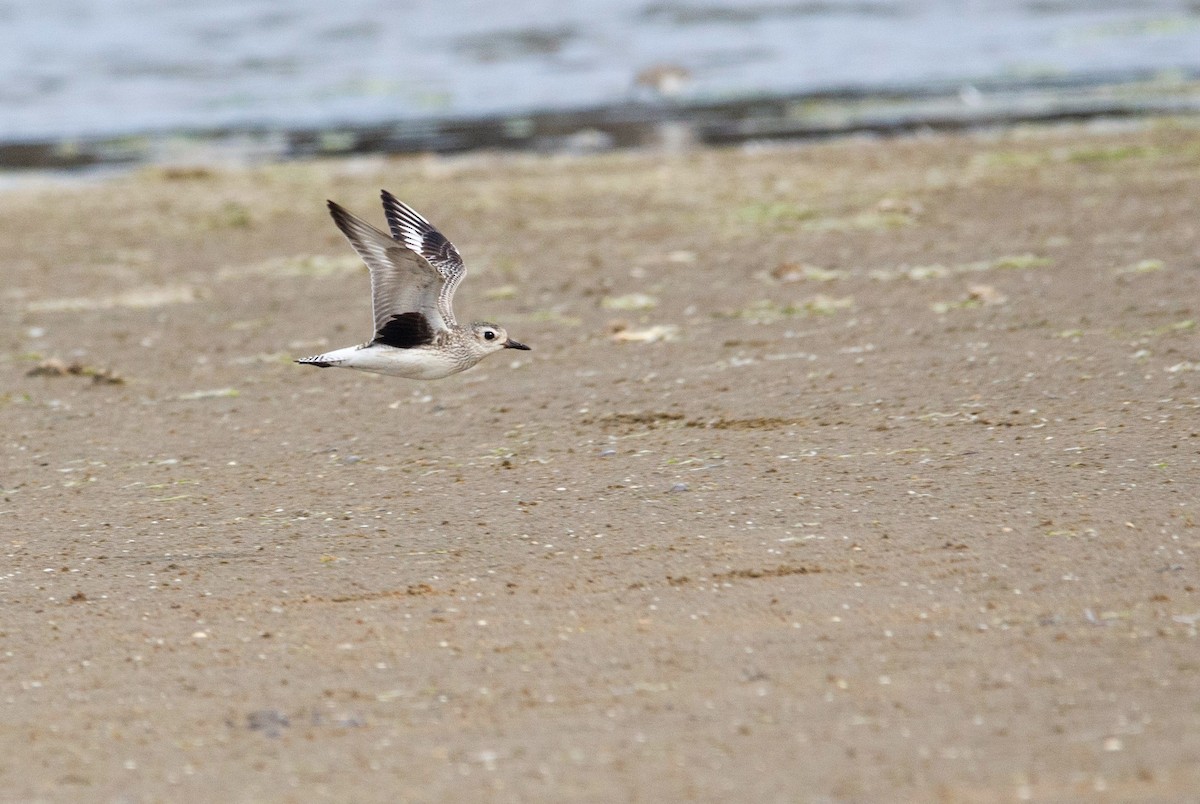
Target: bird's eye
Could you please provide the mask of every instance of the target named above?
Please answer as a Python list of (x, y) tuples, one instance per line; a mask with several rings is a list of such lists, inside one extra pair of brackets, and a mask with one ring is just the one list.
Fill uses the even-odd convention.
[(496, 338), (496, 332), (491, 330), (484, 330), (484, 336), (485, 340), (491, 341)]

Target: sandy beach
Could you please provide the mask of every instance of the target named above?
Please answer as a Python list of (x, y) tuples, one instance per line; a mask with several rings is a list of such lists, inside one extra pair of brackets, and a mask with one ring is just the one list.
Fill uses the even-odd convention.
[[(3, 801), (1184, 801), (1200, 791), (1200, 339), (1200, 130), (1192, 119), (1123, 126), (1021, 128), (983, 134), (588, 156), (377, 157), (232, 168), (179, 164), (102, 180), (27, 182), (0, 193), (3, 293), (0, 632)], [(471, 270), (456, 299), (460, 318), (496, 321), (534, 351), (504, 354), (434, 384), (295, 365), (291, 359), (370, 338), (367, 274), (324, 210), (327, 197), (381, 226), (381, 187), (414, 205), (456, 243)]]

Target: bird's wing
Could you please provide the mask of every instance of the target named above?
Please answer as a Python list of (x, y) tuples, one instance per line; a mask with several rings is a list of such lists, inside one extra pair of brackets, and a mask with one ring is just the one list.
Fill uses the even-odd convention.
[(394, 239), (419, 255), (438, 272), (444, 282), (438, 296), (437, 305), (442, 318), (452, 327), (456, 322), (452, 307), (453, 294), (465, 275), (466, 269), (459, 252), (447, 238), (418, 213), (384, 189), (381, 196), (390, 230)]
[(443, 330), (451, 323), (442, 313), (440, 300), (445, 294), (446, 281), (442, 273), (419, 253), (351, 214), (335, 202), (329, 200), (328, 207), (335, 222), (370, 270), (375, 336), (379, 337), (396, 317), (413, 312), (422, 314), (432, 331)]

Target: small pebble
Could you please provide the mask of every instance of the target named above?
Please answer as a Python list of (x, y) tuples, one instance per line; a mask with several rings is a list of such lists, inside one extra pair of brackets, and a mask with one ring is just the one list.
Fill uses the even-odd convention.
[(685, 483), (676, 483), (668, 490), (671, 492), (683, 492), (688, 490), (688, 485)]
[(247, 714), (247, 726), (249, 730), (261, 732), (267, 736), (273, 738), (279, 737), (284, 729), (290, 727), (290, 721), (287, 715), (277, 710), (258, 710)]

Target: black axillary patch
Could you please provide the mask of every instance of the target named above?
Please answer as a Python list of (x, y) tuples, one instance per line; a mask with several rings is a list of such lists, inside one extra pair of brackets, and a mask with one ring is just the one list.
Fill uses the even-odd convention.
[(432, 343), (433, 339), (433, 331), (424, 315), (416, 311), (393, 315), (375, 336), (373, 343), (385, 345), (403, 349), (408, 349)]

